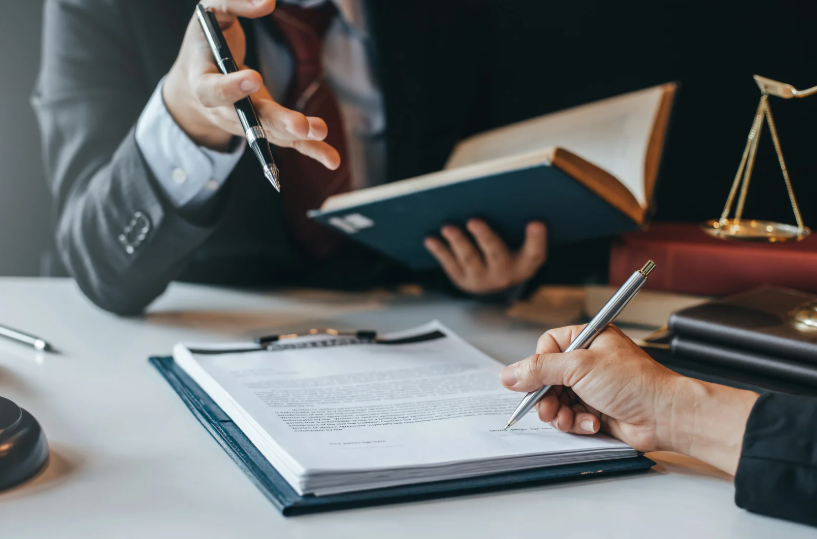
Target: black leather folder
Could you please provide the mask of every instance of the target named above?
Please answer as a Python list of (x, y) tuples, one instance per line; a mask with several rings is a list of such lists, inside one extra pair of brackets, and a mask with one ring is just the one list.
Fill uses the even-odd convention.
[(194, 415), (234, 461), (273, 504), (286, 516), (430, 499), (532, 486), (568, 480), (646, 471), (656, 463), (643, 456), (622, 459), (558, 466), (465, 479), (451, 480), (326, 496), (299, 496), (242, 432), (205, 392), (175, 364), (172, 357), (154, 357), (149, 360), (169, 383)]
[(714, 366), (750, 373), (760, 376), (817, 388), (817, 329), (797, 322), (795, 315), (799, 309), (817, 300), (815, 296), (777, 287), (764, 287), (738, 295), (677, 311), (670, 316), (671, 350), (674, 355)]
[(723, 367), (729, 369), (735, 369), (753, 373), (758, 375), (810, 386), (817, 387), (817, 365), (750, 351), (694, 339), (679, 335), (672, 338), (671, 345), (672, 353), (677, 355)]
[(669, 350), (650, 348), (643, 348), (651, 357), (666, 367), (682, 375), (709, 382), (752, 391), (759, 393), (774, 392), (817, 397), (817, 387), (799, 382), (777, 378), (764, 374), (760, 374), (741, 368), (729, 367), (709, 361), (703, 361), (674, 353)]

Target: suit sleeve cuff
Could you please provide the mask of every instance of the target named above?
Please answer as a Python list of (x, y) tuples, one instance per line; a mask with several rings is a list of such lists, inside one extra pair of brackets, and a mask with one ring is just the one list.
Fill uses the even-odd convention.
[(136, 142), (147, 164), (167, 198), (176, 209), (182, 209), (190, 205), (201, 205), (207, 202), (219, 191), (242, 156), (245, 148), (245, 142), (237, 136), (232, 150), (225, 153), (216, 151), (196, 145), (178, 125), (165, 106), (162, 95), (164, 79), (161, 80), (142, 113), (136, 127)]
[(737, 505), (750, 511), (788, 520), (817, 525), (817, 512), (813, 511), (817, 488), (817, 399), (777, 393), (764, 393), (756, 402), (748, 420), (744, 437), (742, 451), (735, 479)]

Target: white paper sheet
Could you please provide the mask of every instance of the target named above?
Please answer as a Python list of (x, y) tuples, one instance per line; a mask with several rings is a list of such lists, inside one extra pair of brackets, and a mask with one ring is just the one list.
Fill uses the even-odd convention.
[(501, 430), (523, 395), (503, 389), (497, 378), (502, 365), (466, 343), (437, 321), (412, 330), (382, 337), (390, 340), (439, 332), (443, 337), (409, 344), (338, 344), (338, 338), (314, 337), (287, 342), (295, 348), (236, 353), (198, 354), (179, 344), (173, 353), (177, 362), (224, 410), (299, 493), (329, 493), (505, 471), (592, 459), (595, 453), (607, 458), (634, 456), (635, 452), (624, 444), (605, 436), (587, 437), (562, 433), (539, 421), (533, 412), (506, 433)]
[(545, 148), (562, 147), (609, 172), (628, 188), (642, 207), (647, 205), (645, 186), (644, 169), (649, 143), (665, 89), (661, 87), (655, 87), (596, 102), (510, 125), (472, 137), (460, 143), (455, 149), (446, 165), (446, 170), (514, 155), (521, 155)]

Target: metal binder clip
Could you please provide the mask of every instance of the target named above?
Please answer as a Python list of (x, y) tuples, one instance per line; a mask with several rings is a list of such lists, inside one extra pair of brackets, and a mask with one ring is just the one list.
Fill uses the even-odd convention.
[(377, 332), (370, 330), (347, 331), (347, 332), (340, 331), (333, 329), (327, 328), (325, 329), (311, 329), (304, 333), (299, 333), (263, 336), (255, 339), (254, 342), (262, 346), (267, 346), (273, 343), (284, 340), (293, 339), (301, 337), (319, 335), (342, 336), (351, 337), (362, 340), (377, 341)]

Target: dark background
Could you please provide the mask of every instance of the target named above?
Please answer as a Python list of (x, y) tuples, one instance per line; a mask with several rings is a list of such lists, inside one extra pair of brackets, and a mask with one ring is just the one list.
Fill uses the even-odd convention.
[[(513, 61), (497, 62), (509, 84), (499, 102), (503, 121), (513, 121), (672, 80), (680, 83), (656, 195), (657, 220), (701, 221), (720, 216), (741, 158), (760, 95), (751, 75), (757, 74), (794, 85), (799, 90), (817, 85), (817, 3), (795, 0), (727, 2), (706, 2), (698, 0), (549, 2), (516, 0), (499, 3), (506, 8), (498, 23), (505, 38), (500, 54)], [(787, 100), (772, 97), (770, 101), (789, 172), (806, 226), (817, 227), (816, 145), (817, 101), (817, 97)], [(795, 222), (768, 128), (764, 127), (744, 217)], [(516, 75), (527, 64), (527, 80)]]
[[(495, 52), (486, 60), (495, 66), (494, 84), (500, 97), (493, 105), (495, 116), (505, 123), (672, 80), (681, 84), (656, 197), (657, 219), (699, 221), (719, 216), (738, 165), (760, 94), (751, 77), (755, 73), (803, 88), (817, 85), (817, 5), (805, 1), (745, 2), (726, 7), (714, 2), (665, 0), (661, 2), (506, 0), (490, 3), (488, 13), (498, 31), (486, 37)], [(36, 122), (28, 100), (38, 69), (42, 0), (0, 0), (0, 40), (5, 54), (0, 55), (0, 185), (0, 275), (37, 275), (50, 246), (52, 222), (51, 202), (43, 176)], [(815, 160), (817, 97), (801, 100), (771, 99), (783, 149), (806, 225), (817, 226)], [(794, 222), (768, 131), (764, 132), (745, 216)]]

